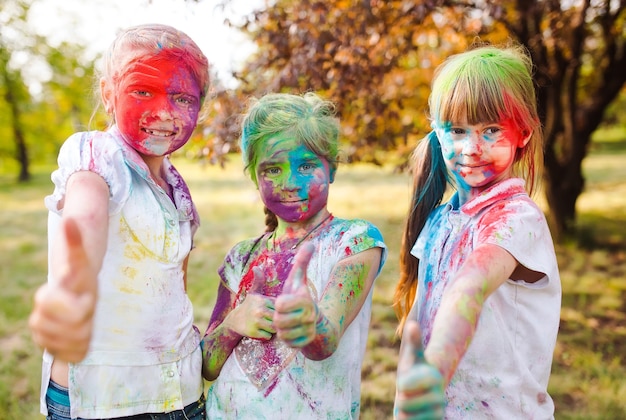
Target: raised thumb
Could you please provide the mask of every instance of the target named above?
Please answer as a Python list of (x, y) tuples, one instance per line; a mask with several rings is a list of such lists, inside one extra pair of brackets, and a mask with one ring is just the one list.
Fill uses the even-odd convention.
[(306, 287), (307, 281), (306, 273), (308, 265), (315, 250), (315, 246), (309, 242), (305, 242), (297, 252), (294, 258), (294, 263), (286, 281), (283, 287), (283, 293), (290, 294), (294, 294), (303, 287)]
[(255, 266), (252, 268), (253, 274), (253, 278), (251, 286), (248, 293), (263, 294), (263, 290), (265, 283), (265, 275), (262, 268), (259, 266)]
[(410, 320), (406, 323), (402, 341), (402, 351), (400, 355), (399, 366), (398, 371), (408, 371), (414, 364), (425, 363), (424, 351), (419, 324), (415, 320)]
[(71, 218), (64, 218), (61, 223), (59, 235), (61, 235), (66, 247), (66, 254), (60, 262), (61, 271), (59, 277), (59, 282), (65, 289), (78, 294), (88, 292), (93, 292), (96, 288), (96, 276), (93, 272), (93, 268), (86, 252), (81, 233), (75, 220)]

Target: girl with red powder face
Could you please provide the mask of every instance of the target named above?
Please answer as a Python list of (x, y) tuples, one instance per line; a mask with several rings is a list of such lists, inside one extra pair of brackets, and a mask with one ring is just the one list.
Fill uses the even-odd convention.
[(333, 105), (312, 93), (302, 95), (270, 94), (253, 103), (244, 118), (241, 143), (245, 164), (265, 206), (267, 232), (236, 244), (227, 255), (219, 271), (222, 281), (219, 287), (217, 301), (203, 343), (204, 359), (203, 374), (206, 379), (214, 381), (207, 395), (207, 418), (303, 419), (332, 418), (350, 419), (359, 417), (361, 370), (370, 318), (372, 285), (385, 261), (386, 249), (379, 230), (366, 220), (336, 218), (327, 208), (330, 186), (334, 180), (337, 164), (338, 121), (333, 115)]
[[(561, 287), (553, 242), (543, 213), (529, 197), (536, 186), (543, 160), (541, 127), (537, 113), (530, 59), (520, 46), (510, 45), (505, 47), (483, 46), (449, 58), (437, 69), (429, 101), (433, 130), (418, 146), (413, 155), (414, 188), (401, 254), (401, 277), (393, 300), (403, 333), (398, 373), (395, 415), (398, 419), (524, 418), (554, 418), (554, 405), (547, 390), (560, 316)], [(440, 205), (448, 183), (456, 190), (447, 203)]]
[(38, 290), (29, 323), (35, 340), (44, 350), (41, 412), (53, 420), (76, 418), (119, 418), (150, 413), (150, 419), (170, 418), (203, 419), (205, 410), (201, 363), (200, 335), (193, 325), (192, 305), (186, 294), (186, 265), (199, 219), (187, 186), (167, 156), (183, 146), (193, 133), (209, 83), (208, 61), (196, 44), (184, 33), (165, 25), (142, 25), (122, 31), (106, 53), (100, 89), (103, 104), (113, 123), (107, 130), (75, 133), (64, 143), (58, 156), (59, 168), (51, 174), (56, 190), (44, 200), (49, 210), (49, 282)]

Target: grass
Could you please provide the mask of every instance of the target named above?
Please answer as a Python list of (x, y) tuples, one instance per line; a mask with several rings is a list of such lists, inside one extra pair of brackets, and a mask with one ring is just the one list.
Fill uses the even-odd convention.
[[(584, 246), (568, 243), (556, 246), (564, 289), (561, 326), (549, 390), (557, 405), (556, 419), (626, 419), (626, 319), (626, 165), (626, 141), (612, 140), (605, 143), (597, 142), (585, 164), (587, 189), (578, 202), (580, 234)], [(17, 186), (7, 174), (0, 175), (0, 342), (0, 420), (42, 419), (38, 412), (41, 351), (33, 345), (26, 325), (35, 289), (46, 280), (46, 213), (42, 198), (51, 192), (50, 167), (35, 167), (33, 182)], [(360, 217), (370, 220), (382, 230), (389, 249), (388, 260), (375, 286), (373, 315), (363, 373), (362, 392), (363, 420), (390, 418), (395, 386), (395, 371), (399, 344), (394, 335), (397, 322), (390, 303), (398, 271), (399, 246), (410, 186), (407, 175), (394, 173), (390, 168), (361, 165), (345, 166), (339, 168), (337, 179), (331, 188), (330, 210), (341, 217)], [(262, 208), (252, 184), (243, 174), (238, 156), (232, 156), (226, 170), (177, 160), (178, 167), (187, 179), (202, 218), (189, 268), (189, 293), (194, 305), (196, 324), (204, 330), (214, 304), (218, 267), (228, 249), (236, 242), (264, 229)]]

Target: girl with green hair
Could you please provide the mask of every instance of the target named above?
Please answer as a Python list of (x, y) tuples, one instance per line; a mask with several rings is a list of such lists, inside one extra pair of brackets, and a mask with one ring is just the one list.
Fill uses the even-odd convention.
[[(547, 389), (560, 318), (561, 286), (553, 242), (543, 213), (528, 195), (535, 190), (543, 160), (541, 128), (537, 111), (531, 59), (519, 45), (483, 46), (448, 58), (436, 71), (429, 102), (433, 130), (418, 146), (413, 156), (414, 187), (401, 253), (401, 275), (394, 298), (403, 336), (397, 383), (396, 418), (553, 418), (554, 406)], [(446, 203), (441, 204), (448, 185), (457, 190)]]
[(203, 343), (204, 358), (203, 371), (205, 379), (214, 381), (207, 396), (207, 418), (329, 418), (354, 419), (359, 418), (361, 371), (371, 312), (372, 286), (385, 261), (386, 248), (379, 230), (366, 220), (336, 218), (327, 208), (330, 185), (334, 179), (337, 167), (339, 124), (333, 113), (334, 106), (311, 92), (303, 95), (269, 94), (253, 102), (243, 120), (241, 144), (246, 169), (257, 188), (265, 207), (267, 229), (260, 236), (239, 242), (229, 252), (219, 270), (221, 278), (217, 300)]

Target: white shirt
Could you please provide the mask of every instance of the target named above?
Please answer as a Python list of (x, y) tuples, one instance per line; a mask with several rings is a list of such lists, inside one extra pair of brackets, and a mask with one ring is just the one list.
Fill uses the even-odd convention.
[(560, 317), (561, 287), (554, 247), (544, 215), (524, 191), (524, 180), (515, 178), (501, 182), (459, 208), (457, 195), (432, 212), (411, 253), (420, 260), (416, 303), (418, 307), (418, 317), (425, 344), (429, 341), (433, 323), (444, 292), (471, 251), (481, 244), (489, 243), (505, 248), (521, 265), (545, 275), (543, 279), (531, 284), (520, 281), (507, 280), (485, 300), (475, 334), (446, 391), (447, 400), (446, 419), (552, 419), (555, 405), (547, 392), (547, 388)]
[[(44, 200), (49, 212), (49, 240), (52, 245), (62, 213), (56, 207), (64, 195), (67, 178), (79, 170), (89, 170), (98, 174), (107, 182), (110, 190), (108, 243), (102, 267), (98, 277), (98, 298), (94, 320), (94, 328), (89, 352), (83, 362), (69, 365), (69, 392), (72, 417), (98, 418), (118, 417), (151, 412), (167, 412), (180, 409), (199, 399), (202, 392), (200, 337), (193, 325), (192, 305), (185, 292), (183, 280), (183, 262), (191, 250), (193, 236), (200, 221), (185, 182), (167, 159), (163, 162), (166, 181), (173, 187), (175, 205), (165, 192), (152, 181), (147, 167), (139, 155), (123, 141), (117, 129), (113, 128), (106, 132), (86, 132), (73, 134), (63, 145), (58, 158), (59, 168), (51, 174), (56, 190)], [(45, 398), (53, 358), (45, 352), (42, 378), (41, 411), (46, 414)], [(49, 276), (48, 281), (56, 281)]]
[[(346, 330), (335, 353), (323, 361), (308, 360), (299, 350), (290, 348), (283, 342), (277, 339), (267, 341), (243, 338), (226, 361), (219, 376), (210, 389), (207, 398), (207, 415), (210, 420), (227, 419), (359, 419), (360, 408), (361, 367), (366, 345), (371, 313), (371, 303), (372, 291), (368, 296), (356, 318)], [(308, 266), (307, 273), (310, 289), (315, 300), (321, 298), (329, 281), (331, 272), (336, 263), (349, 256), (377, 246), (383, 249), (379, 270), (383, 266), (386, 256), (386, 248), (378, 229), (366, 221), (334, 219), (311, 238), (316, 250)], [(285, 280), (293, 261), (294, 251), (286, 251), (283, 257), (269, 257), (265, 245), (268, 235), (264, 235), (255, 247), (255, 240), (249, 240), (239, 243), (229, 252), (219, 272), (225, 284), (234, 293), (239, 293), (240, 301), (246, 296), (241, 291), (241, 284), (250, 279), (252, 266), (264, 267), (266, 278)], [(270, 282), (265, 285), (264, 294), (269, 295), (274, 291), (276, 296), (282, 288), (282, 282)]]

